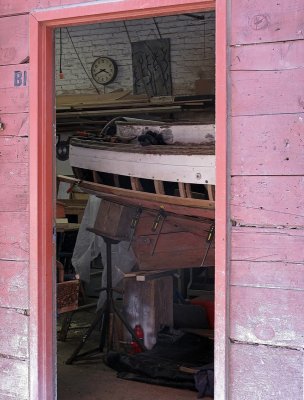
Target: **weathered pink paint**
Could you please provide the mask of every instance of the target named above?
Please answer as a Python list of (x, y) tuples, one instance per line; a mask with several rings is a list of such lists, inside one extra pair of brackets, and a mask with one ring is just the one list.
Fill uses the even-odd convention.
[(28, 374), (28, 370), (29, 366), (28, 360), (5, 358), (0, 357), (0, 377), (1, 387), (0, 392), (1, 400), (10, 400), (14, 399), (23, 400), (29, 400)]
[[(29, 108), (28, 78), (28, 64), (19, 64), (18, 66), (14, 65), (4, 66), (0, 66), (0, 88), (1, 92), (0, 103), (0, 113), (12, 113), (27, 112)], [(26, 81), (23, 80), (21, 86), (15, 86), (15, 73), (19, 74), (20, 73), (22, 77), (26, 76)]]
[[(304, 26), (303, 1), (233, 0), (227, 25), (226, 7), (230, 9), (230, 2), (217, 0), (217, 135), (217, 163), (226, 171), (226, 153), (231, 155), (231, 164), (227, 164), (228, 172), (231, 176), (231, 194), (225, 173), (217, 175), (218, 199), (216, 240), (217, 244), (216, 366), (226, 365), (216, 370), (216, 400), (286, 399), (299, 400), (303, 398), (303, 367), (302, 310), (304, 239), (302, 204), (304, 98), (301, 83), (304, 79), (302, 46)], [(51, 162), (43, 150), (51, 147), (51, 76), (51, 33), (44, 27), (83, 23), (95, 21), (151, 16), (151, 8), (158, 15), (196, 11), (199, 1), (165, 0), (98, 2), (79, 0), (2, 0), (0, 6), (1, 21), (0, 64), (0, 120), (5, 123), (5, 131), (0, 133), (0, 183), (9, 189), (0, 194), (0, 321), (6, 323), (7, 331), (0, 330), (0, 399), (36, 400), (54, 399), (52, 381), (52, 345), (44, 333), (50, 333), (51, 325), (44, 315), (52, 310), (51, 281), (51, 260), (52, 216), (49, 207), (52, 189), (44, 183), (51, 174)], [(31, 133), (28, 128), (29, 93), (27, 85), (15, 80), (15, 74), (28, 74), (29, 66), (32, 72), (31, 95)], [(29, 232), (28, 203), (28, 172), (27, 135), (32, 145), (30, 170), (31, 182), (31, 232)], [(28, 18), (32, 37), (30, 65), (24, 64), (28, 55)], [(230, 282), (226, 280), (226, 253), (231, 257)], [(230, 219), (239, 226), (232, 227), (231, 246), (227, 248), (230, 239), (227, 225)], [(227, 48), (232, 65), (226, 69)], [(28, 337), (28, 313), (30, 317), (30, 348)], [(28, 278), (32, 289), (29, 301)], [(31, 253), (31, 262), (28, 266), (29, 249)], [(225, 295), (230, 283), (230, 296)], [(82, 9), (70, 6), (78, 3)], [(231, 137), (226, 137), (227, 125)], [(42, 10), (32, 16), (34, 9)]]
[(260, 399), (267, 400), (277, 400), (282, 399), (303, 400), (303, 352), (296, 350), (259, 345), (252, 345), (237, 343), (231, 344), (229, 367), (231, 377), (229, 391), (229, 399), (236, 400)]
[(290, 176), (286, 177), (278, 176), (237, 176), (232, 178), (231, 183), (231, 218), (241, 225), (275, 226), (304, 227), (304, 176)]
[(258, 287), (271, 288), (277, 288), (293, 290), (304, 290), (304, 281), (303, 264), (301, 263), (274, 262), (256, 261), (231, 261), (230, 284), (236, 286)]
[(274, 43), (265, 43), (258, 45), (237, 46), (231, 48), (231, 57), (230, 66), (231, 70), (252, 70), (256, 69), (261, 70), (281, 70), (298, 68), (302, 68), (304, 62), (303, 43), (300, 39), (299, 41), (293, 41)]
[(292, 175), (302, 175), (304, 167), (303, 150), (304, 152), (304, 113), (298, 114), (283, 114), (274, 116), (270, 115), (259, 116), (247, 116), (235, 117), (231, 119), (231, 146), (234, 150), (231, 155), (231, 171), (232, 175), (277, 175), (281, 176)]
[(304, 347), (304, 318), (299, 318), (304, 309), (304, 301), (303, 290), (298, 290), (292, 291), (284, 289), (260, 288), (232, 286), (230, 292), (231, 305), (230, 312), (230, 338), (235, 341), (251, 343), (268, 344), (275, 346), (291, 347), (301, 349)]
[(277, 262), (282, 262), (303, 263), (304, 257), (304, 229), (288, 229), (241, 227), (235, 227), (232, 229), (231, 252), (231, 260), (240, 261)]
[(303, 113), (304, 109), (304, 95), (299, 82), (304, 82), (304, 69), (297, 69), (277, 71), (231, 71), (231, 88), (232, 92), (231, 103), (231, 111), (233, 116), (246, 115), (298, 113)]
[[(29, 245), (28, 238), (29, 234), (28, 225), (28, 213), (23, 212), (10, 212), (0, 211), (0, 218), (1, 222), (0, 227), (0, 260), (14, 260), (19, 261), (28, 260), (29, 256)], [(1, 209), (4, 207), (2, 205)]]
[(0, 307), (26, 310), (28, 309), (28, 262), (8, 261), (4, 261), (0, 260), (0, 268), (1, 272), (0, 277)]
[[(29, 28), (28, 23), (28, 15), (23, 15), (19, 16), (16, 16), (14, 20), (16, 26), (12, 26), (12, 18), (2, 18), (0, 26), (0, 65), (20, 64), (25, 63), (28, 56), (28, 32)], [(13, 31), (15, 34), (8, 34)]]
[(0, 327), (0, 354), (3, 355), (24, 359), (28, 357), (28, 317), (24, 310), (8, 309), (4, 308), (0, 308), (0, 318), (1, 322)]
[(231, 44), (242, 44), (283, 41), (303, 39), (304, 32), (303, 29), (304, 18), (303, 9), (303, 4), (302, 0), (277, 1), (278, 0), (233, 0), (231, 3), (231, 17), (233, 29), (231, 31)]

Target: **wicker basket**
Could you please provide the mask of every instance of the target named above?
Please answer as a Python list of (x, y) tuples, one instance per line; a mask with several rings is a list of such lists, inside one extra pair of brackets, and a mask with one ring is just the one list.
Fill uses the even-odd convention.
[(57, 284), (57, 314), (73, 311), (77, 309), (78, 307), (79, 290), (80, 284), (79, 280), (74, 280), (58, 283)]
[(79, 280), (64, 281), (64, 269), (62, 264), (58, 261), (56, 262), (57, 270), (57, 281), (58, 279), (57, 288), (57, 313), (59, 314), (76, 310), (78, 307), (78, 303), (80, 284)]

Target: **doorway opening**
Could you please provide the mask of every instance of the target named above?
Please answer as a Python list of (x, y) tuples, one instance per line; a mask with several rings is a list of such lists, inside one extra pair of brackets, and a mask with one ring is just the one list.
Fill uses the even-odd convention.
[[(107, 254), (99, 248), (95, 255), (89, 247), (91, 258), (85, 271), (90, 277), (90, 283), (83, 278), (84, 270), (75, 264), (80, 260), (75, 255), (83, 214), (93, 195), (101, 200), (94, 217), (83, 229), (92, 228), (100, 239), (98, 223), (104, 224), (109, 214), (118, 206), (121, 214), (127, 209), (134, 210), (128, 228), (138, 221), (125, 242), (131, 243), (126, 250), (131, 250), (136, 261), (129, 270), (122, 270), (118, 262), (114, 267), (123, 277), (124, 284), (114, 302), (130, 320), (132, 329), (139, 325), (143, 332), (144, 345), (149, 351), (159, 339), (178, 334), (207, 338), (208, 343), (214, 343), (210, 329), (214, 327), (214, 247), (215, 157), (211, 150), (214, 139), (214, 82), (215, 54), (211, 44), (213, 34), (206, 29), (206, 23), (215, 23), (214, 12), (196, 12), (123, 20), (89, 25), (61, 27), (56, 32), (57, 76), (56, 144), (57, 170), (56, 200), (57, 252), (57, 295), (52, 298), (58, 303), (59, 285), (69, 283), (70, 287), (79, 287), (76, 310), (63, 308), (63, 317), (69, 310), (69, 318), (60, 318), (58, 328), (70, 350), (75, 350), (77, 332), (82, 333), (96, 316), (96, 306), (90, 307), (92, 302), (100, 303), (100, 292)], [(106, 321), (108, 325), (106, 344), (109, 345), (109, 328), (116, 332), (111, 338), (113, 349), (128, 355), (137, 351), (139, 343), (126, 333), (113, 317), (112, 321)], [(148, 289), (153, 298), (144, 314), (150, 322), (153, 314), (153, 334), (149, 344), (146, 337), (148, 329), (141, 312)], [(122, 28), (128, 44), (122, 47), (125, 65), (115, 52), (120, 48), (109, 40), (122, 35)], [(206, 57), (201, 74), (195, 75), (195, 68), (202, 68), (199, 58), (189, 54), (191, 46)], [(147, 59), (162, 53), (162, 66), (157, 61), (151, 76)], [(107, 41), (108, 51), (100, 50), (101, 37), (111, 30), (109, 25), (115, 26)], [(101, 323), (96, 326), (86, 345), (100, 340)], [(196, 370), (190, 364), (177, 366), (190, 370), (180, 372), (193, 375)], [(97, 150), (102, 152), (101, 165), (92, 164)], [(190, 315), (190, 307), (195, 315), (187, 327), (183, 318)], [(97, 51), (90, 58), (83, 50), (91, 46)], [(176, 75), (184, 75), (183, 71), (191, 70), (188, 77), (174, 81)], [(93, 382), (100, 371), (93, 362)], [(179, 25), (193, 28), (189, 37)], [(74, 368), (84, 368), (83, 361), (76, 359)], [(164, 77), (164, 65), (168, 66), (168, 60), (170, 65), (168, 76)], [(124, 83), (123, 71), (132, 77)], [(67, 297), (75, 303), (72, 288)], [(195, 48), (195, 34), (202, 40)], [(193, 158), (205, 160), (202, 166), (200, 162), (193, 163)], [(60, 387), (61, 383), (59, 378), (59, 398), (64, 398)], [(189, 163), (180, 164), (181, 159), (191, 159)], [(128, 252), (123, 252), (119, 258), (125, 260)], [(198, 32), (202, 28), (205, 35), (202, 39)], [(133, 294), (137, 292), (137, 302), (132, 301)], [(68, 170), (67, 153), (72, 168)], [(89, 87), (80, 87), (85, 80)], [(183, 391), (180, 398), (185, 398), (187, 392)], [(73, 70), (76, 60), (79, 70)], [(160, 155), (165, 162), (157, 162)], [(127, 308), (132, 302), (133, 310)], [(167, 397), (162, 387), (163, 398)], [(66, 385), (65, 376), (61, 384)], [(111, 218), (110, 228), (114, 229)], [(105, 366), (104, 374), (109, 372)]]

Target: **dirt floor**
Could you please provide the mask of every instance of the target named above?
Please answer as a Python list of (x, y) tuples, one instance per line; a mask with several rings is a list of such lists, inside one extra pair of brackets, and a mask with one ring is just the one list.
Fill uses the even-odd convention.
[[(123, 380), (116, 377), (116, 372), (106, 366), (102, 361), (102, 357), (89, 361), (76, 363), (72, 365), (66, 365), (65, 362), (72, 352), (82, 336), (83, 330), (73, 329), (69, 331), (67, 340), (64, 342), (58, 342), (58, 400), (95, 400), (99, 399), (106, 400), (143, 400), (194, 400), (198, 397), (196, 392), (145, 384)], [(72, 328), (87, 325), (93, 314), (87, 312), (79, 318), (75, 314), (76, 318), (72, 324)]]

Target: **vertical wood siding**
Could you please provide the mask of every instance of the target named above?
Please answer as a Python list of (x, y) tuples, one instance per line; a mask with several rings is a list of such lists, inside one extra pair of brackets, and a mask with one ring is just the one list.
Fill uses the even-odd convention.
[[(28, 286), (29, 231), (28, 210), (28, 108), (28, 15), (23, 15), (0, 18), (0, 120), (4, 125), (5, 129), (0, 132), (0, 182), (1, 186), (0, 197), (0, 319), (0, 399), (29, 399), (28, 386), (28, 337), (29, 333)], [(12, 13), (27, 12), (25, 1), (1, 1), (0, 8), (0, 15)]]
[(230, 398), (234, 400), (291, 398), (297, 400), (303, 399), (303, 357), (304, 261), (304, 192), (304, 104), (302, 91), (304, 54), (304, 3), (300, 0), (281, 1), (243, 0), (232, 0), (230, 55), (231, 97), (231, 207), (232, 231), (230, 285)]

